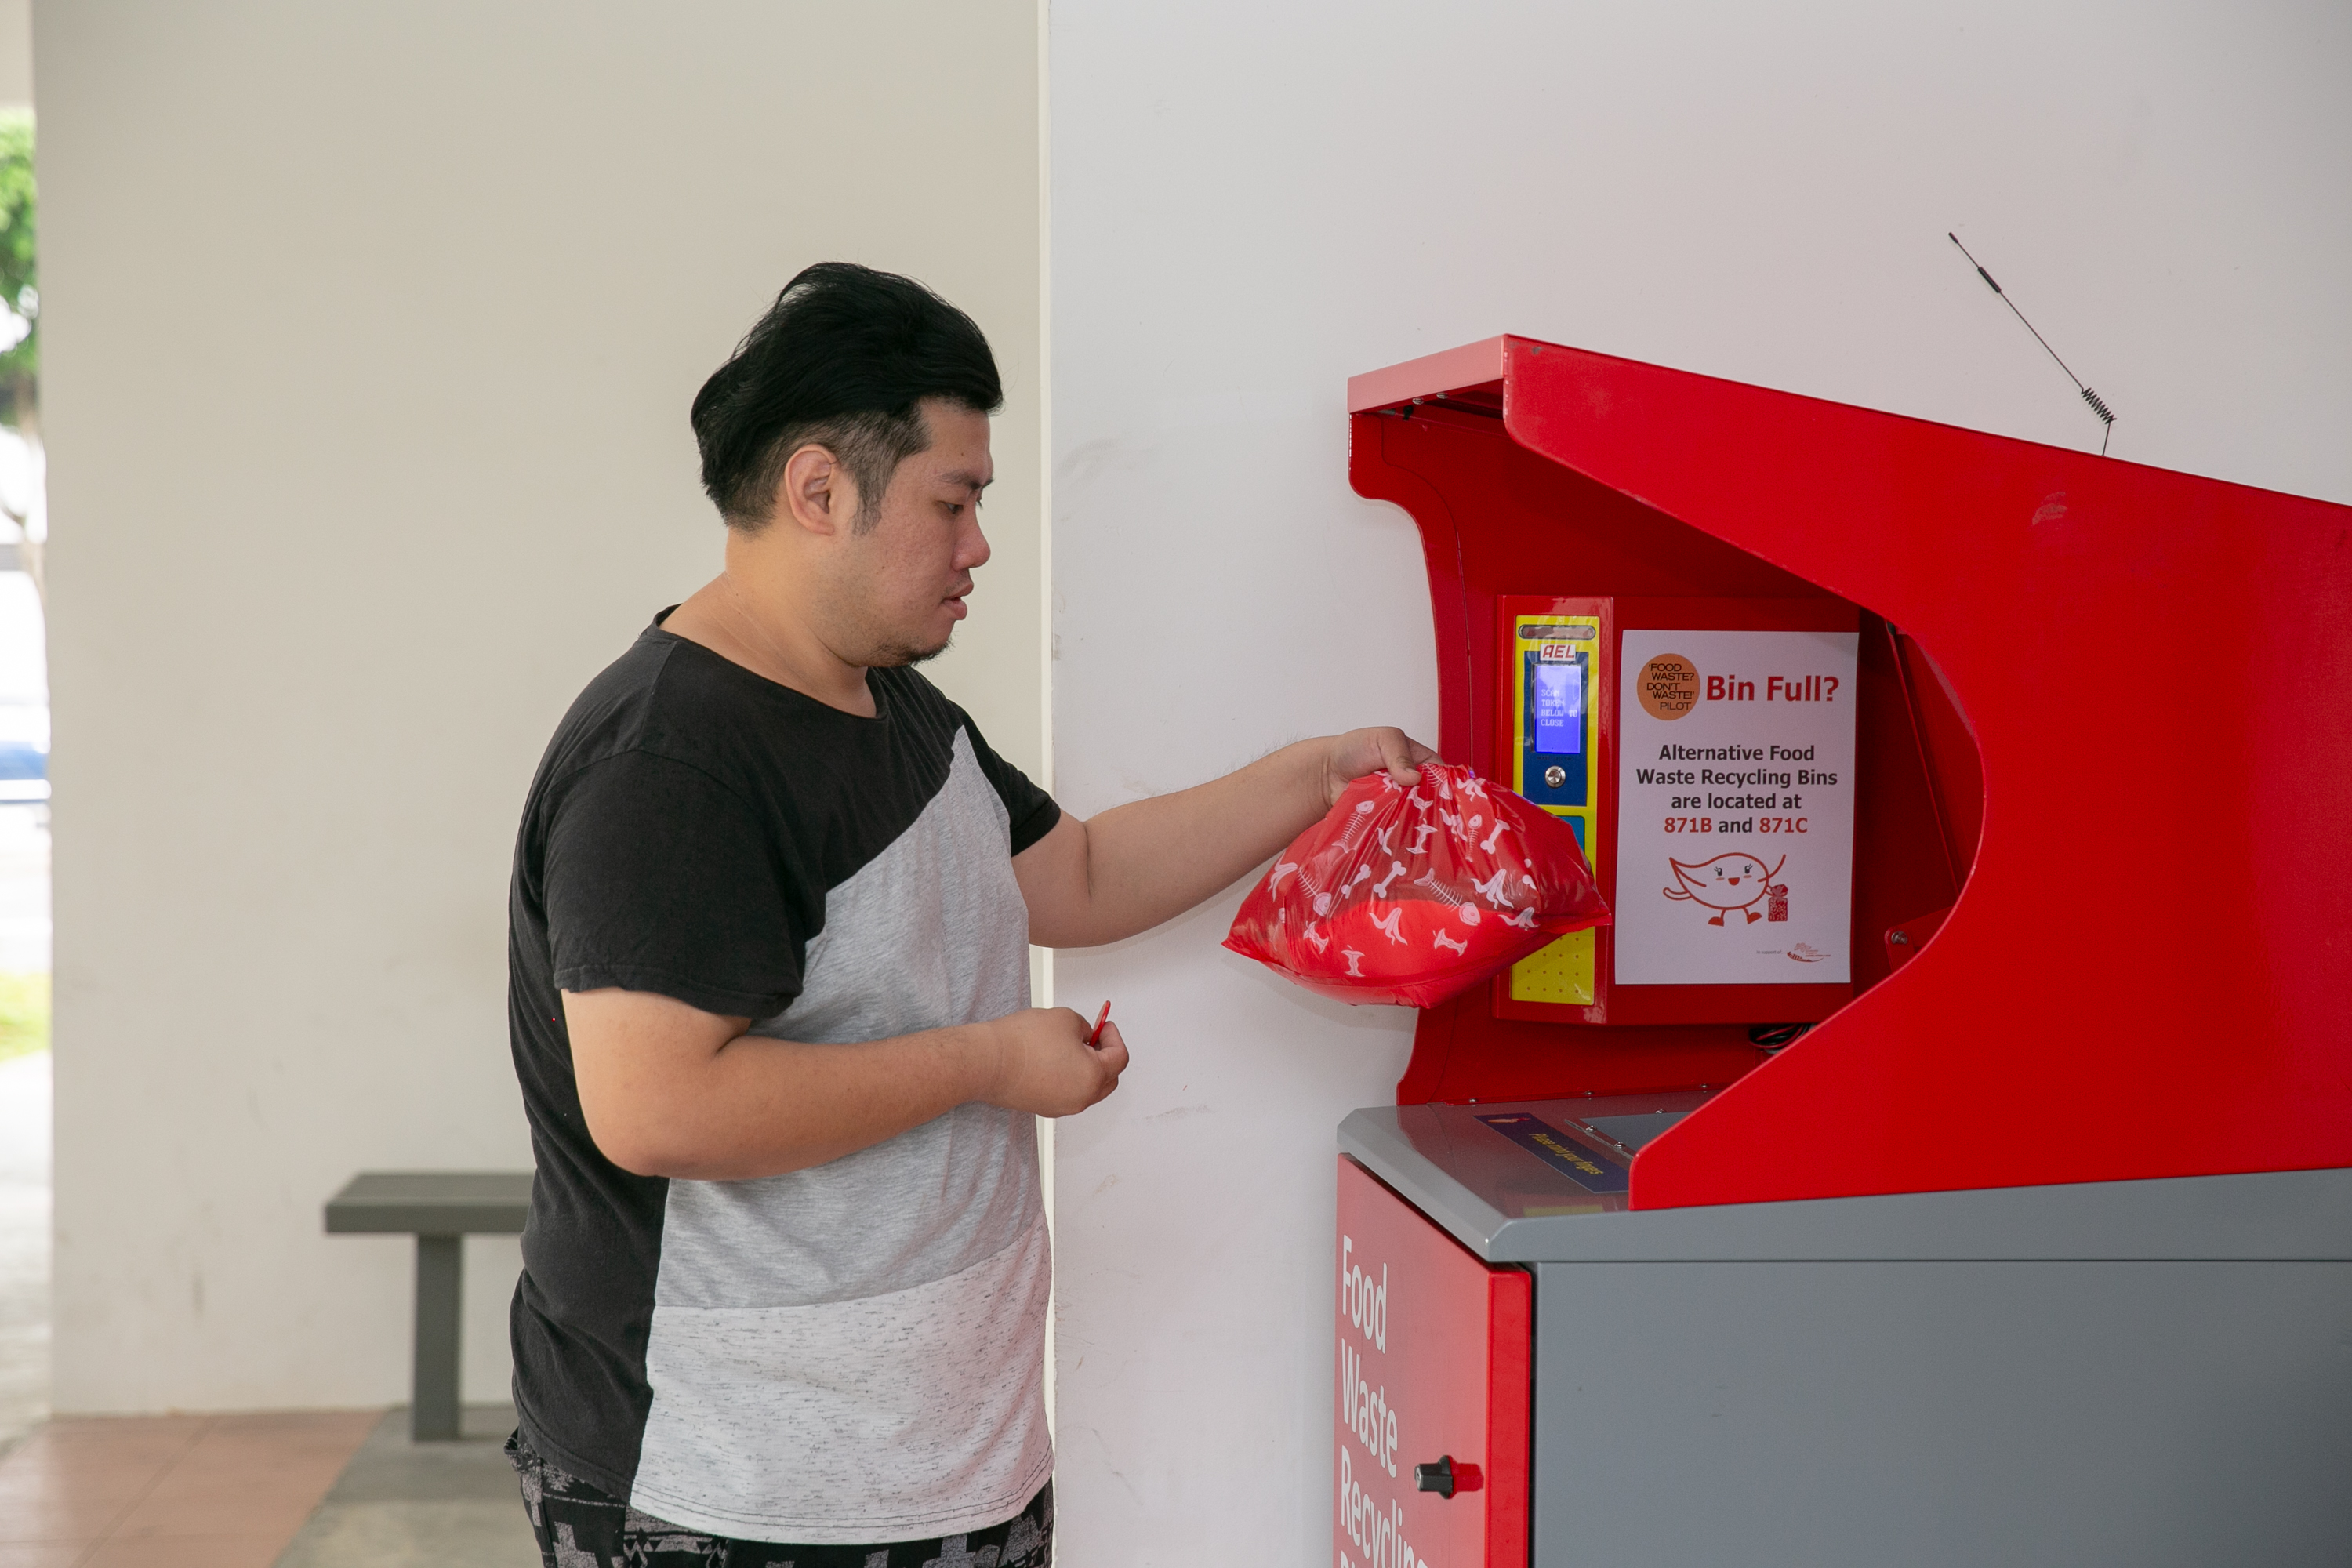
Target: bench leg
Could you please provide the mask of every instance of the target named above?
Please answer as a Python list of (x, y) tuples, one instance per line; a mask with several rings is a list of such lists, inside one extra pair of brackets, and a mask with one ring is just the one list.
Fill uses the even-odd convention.
[(460, 1316), (462, 1291), (462, 1236), (419, 1235), (416, 1238), (415, 1302), (412, 1406), (412, 1438), (417, 1441), (457, 1439), (460, 1435), (459, 1384)]

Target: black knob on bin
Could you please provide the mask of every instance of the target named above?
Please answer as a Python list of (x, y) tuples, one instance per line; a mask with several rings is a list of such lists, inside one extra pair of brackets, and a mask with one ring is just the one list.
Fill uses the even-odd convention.
[(1451, 1455), (1445, 1455), (1434, 1463), (1423, 1463), (1414, 1465), (1414, 1478), (1417, 1489), (1423, 1491), (1433, 1491), (1449, 1500), (1455, 1494), (1458, 1486)]

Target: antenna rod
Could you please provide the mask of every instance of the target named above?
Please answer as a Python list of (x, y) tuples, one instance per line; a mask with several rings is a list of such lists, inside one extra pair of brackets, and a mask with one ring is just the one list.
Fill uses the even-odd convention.
[(1957, 237), (1957, 234), (1948, 230), (1948, 237), (1978, 273), (2076, 386), (2081, 396), (2103, 424), (2102, 456), (2105, 455), (2112, 426), (2116, 417), (2104, 400), (2075, 375), (1988, 271)]

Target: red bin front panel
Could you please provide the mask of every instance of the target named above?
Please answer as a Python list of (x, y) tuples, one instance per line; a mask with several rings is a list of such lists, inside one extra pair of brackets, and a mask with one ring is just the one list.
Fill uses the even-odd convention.
[[(1337, 1331), (1336, 1561), (1342, 1568), (1522, 1568), (1528, 1563), (1531, 1280), (1522, 1270), (1490, 1268), (1349, 1159), (1339, 1166)], [(1456, 1488), (1452, 1498), (1416, 1487), (1415, 1466), (1450, 1460)]]

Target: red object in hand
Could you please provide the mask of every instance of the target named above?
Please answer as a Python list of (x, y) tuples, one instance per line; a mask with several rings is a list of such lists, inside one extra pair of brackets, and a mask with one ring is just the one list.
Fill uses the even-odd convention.
[(1089, 1047), (1097, 1047), (1103, 1028), (1108, 1019), (1112, 1005), (1108, 999), (1103, 1005), (1086, 1041)]
[(1502, 970), (1565, 933), (1608, 922), (1610, 915), (1571, 829), (1552, 816), (1464, 766), (1423, 763), (1420, 784), (1406, 789), (1383, 772), (1353, 782), (1327, 817), (1295, 840), (1244, 902), (1223, 945), (1345, 1003), (1432, 1006)]

